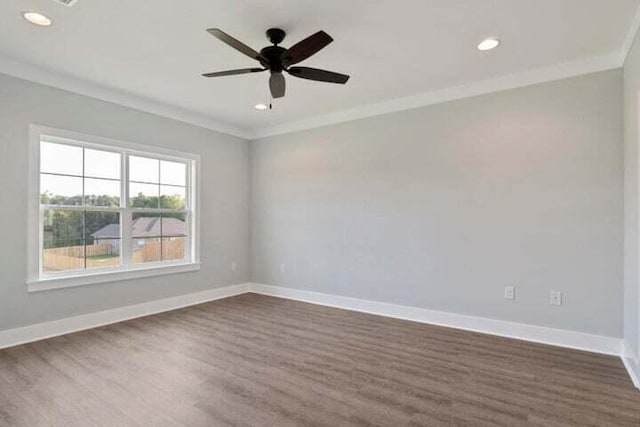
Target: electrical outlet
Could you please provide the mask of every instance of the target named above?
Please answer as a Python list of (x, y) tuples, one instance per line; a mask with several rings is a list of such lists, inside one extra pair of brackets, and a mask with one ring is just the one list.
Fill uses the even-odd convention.
[(513, 286), (505, 286), (504, 291), (504, 297), (505, 299), (514, 300), (515, 298), (515, 287)]
[(562, 292), (558, 291), (551, 291), (550, 296), (550, 304), (553, 305), (558, 305), (558, 306), (562, 305)]
[(231, 265), (231, 269), (232, 271), (236, 271), (237, 269), (237, 264), (236, 262), (232, 262)]
[(280, 271), (283, 273), (285, 273), (286, 269), (286, 267), (284, 263), (283, 262), (280, 266)]

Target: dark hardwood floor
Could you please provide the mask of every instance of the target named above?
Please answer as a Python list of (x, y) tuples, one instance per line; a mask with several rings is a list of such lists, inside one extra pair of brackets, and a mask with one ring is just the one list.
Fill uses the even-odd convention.
[(253, 294), (244, 295), (7, 349), (0, 351), (0, 426), (344, 426), (355, 425), (404, 426), (436, 426), (441, 425), (490, 426), (640, 426), (640, 392), (634, 388), (618, 358), (340, 310)]

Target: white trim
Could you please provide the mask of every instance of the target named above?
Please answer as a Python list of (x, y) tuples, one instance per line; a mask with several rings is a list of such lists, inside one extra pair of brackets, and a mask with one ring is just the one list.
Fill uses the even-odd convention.
[(68, 276), (37, 279), (31, 281), (27, 281), (27, 288), (28, 292), (35, 292), (104, 283), (108, 283), (154, 276), (176, 274), (201, 270), (201, 263), (163, 264), (158, 263), (151, 266), (131, 267), (121, 270), (110, 270), (92, 273), (84, 271), (76, 276)]
[(110, 138), (82, 133), (70, 130), (50, 127), (32, 123), (29, 127), (30, 134), (38, 138), (35, 142), (39, 144), (39, 136), (44, 135), (53, 142), (58, 141), (67, 144), (74, 144), (82, 146), (93, 146), (100, 149), (105, 149), (116, 152), (124, 150), (146, 154), (152, 153), (157, 157), (162, 157), (167, 160), (182, 160), (187, 159), (200, 161), (201, 156), (197, 154), (169, 149)]
[(632, 21), (628, 32), (621, 48), (618, 61), (618, 66), (623, 67), (636, 39), (637, 35), (640, 30), (640, 5), (638, 5)]
[(244, 283), (164, 299), (103, 311), (8, 330), (0, 331), (0, 349), (93, 328), (136, 318), (173, 310), (245, 293), (249, 290), (249, 284)]
[(245, 129), (216, 120), (204, 114), (190, 111), (118, 89), (112, 88), (77, 77), (50, 70), (12, 58), (4, 54), (0, 54), (0, 72), (13, 77), (34, 82), (63, 90), (105, 101), (198, 126), (226, 134), (247, 139), (247, 133)]
[(28, 197), (27, 204), (28, 208), (27, 215), (27, 270), (24, 276), (29, 280), (36, 279), (39, 275), (40, 265), (42, 265), (42, 255), (39, 250), (42, 246), (41, 219), (40, 196), (40, 135), (37, 131), (39, 127), (30, 125), (29, 130), (28, 155), (29, 159), (28, 166), (28, 189), (27, 193)]
[(493, 319), (413, 307), (314, 292), (290, 288), (274, 286), (256, 283), (251, 283), (250, 288), (251, 292), (283, 298), (388, 317), (436, 325), (540, 343), (604, 354), (620, 356), (622, 349), (622, 341), (617, 338), (589, 334), (573, 331)]
[(259, 129), (249, 134), (250, 139), (257, 139), (330, 125), (385, 114), (407, 110), (511, 89), (603, 71), (620, 68), (619, 61), (619, 54), (617, 53), (562, 64), (476, 82), (382, 102), (354, 108), (285, 124)]
[(626, 340), (623, 344), (623, 353), (621, 357), (624, 364), (635, 386), (640, 389), (640, 361), (638, 358), (629, 346)]
[(189, 186), (193, 189), (190, 193), (192, 200), (190, 201), (191, 209), (190, 221), (192, 238), (191, 241), (191, 248), (192, 260), (197, 263), (201, 263), (201, 215), (202, 195), (201, 178), (202, 174), (201, 167), (201, 160), (199, 155), (195, 162), (195, 172), (192, 167), (189, 176)]

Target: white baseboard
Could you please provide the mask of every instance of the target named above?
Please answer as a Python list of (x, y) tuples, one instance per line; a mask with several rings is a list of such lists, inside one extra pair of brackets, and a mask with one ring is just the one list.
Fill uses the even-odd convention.
[(415, 307), (385, 303), (282, 287), (254, 283), (249, 286), (251, 291), (256, 293), (367, 313), (383, 316), (449, 327), (488, 334), (581, 350), (611, 355), (620, 356), (622, 351), (622, 341), (617, 338), (589, 334), (567, 330), (544, 327), (507, 321), (470, 316)]
[(394, 318), (449, 327), (500, 336), (617, 356), (621, 358), (634, 384), (640, 389), (640, 366), (639, 359), (620, 339), (534, 325), (484, 318), (407, 306), (379, 302), (256, 283), (245, 283), (225, 287), (88, 314), (4, 331), (0, 331), (0, 349), (106, 325), (145, 316), (177, 309), (250, 292)]
[(84, 330), (145, 316), (168, 311), (245, 293), (249, 291), (250, 283), (243, 283), (169, 298), (103, 311), (8, 330), (0, 331), (0, 349)]
[(623, 344), (623, 353), (621, 357), (624, 364), (635, 386), (640, 389), (640, 360), (633, 350), (630, 348), (625, 341)]

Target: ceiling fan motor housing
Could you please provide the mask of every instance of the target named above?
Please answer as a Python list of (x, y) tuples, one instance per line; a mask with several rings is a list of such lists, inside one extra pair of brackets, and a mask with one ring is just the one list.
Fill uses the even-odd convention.
[(281, 43), (284, 39), (286, 35), (285, 31), (279, 28), (271, 28), (266, 31), (267, 38), (275, 45), (277, 45)]
[(283, 72), (284, 66), (282, 59), (282, 54), (287, 50), (279, 46), (269, 46), (262, 49), (260, 53), (268, 62), (267, 66), (271, 72)]
[(266, 34), (268, 39), (273, 43), (273, 46), (268, 46), (262, 49), (259, 53), (268, 61), (268, 65), (263, 63), (272, 73), (282, 72), (285, 67), (282, 60), (282, 56), (286, 49), (277, 45), (281, 43), (284, 39), (286, 34), (282, 29), (276, 28), (272, 28), (267, 30)]

